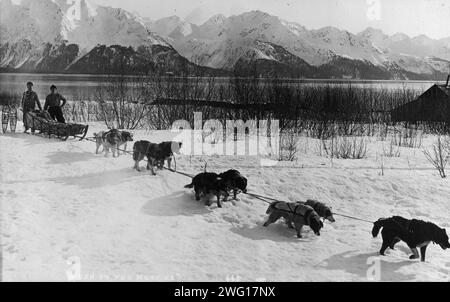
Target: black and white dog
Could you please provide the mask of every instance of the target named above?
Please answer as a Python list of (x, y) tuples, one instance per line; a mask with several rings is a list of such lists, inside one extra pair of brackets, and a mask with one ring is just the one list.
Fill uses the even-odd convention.
[(151, 170), (152, 174), (156, 175), (154, 168), (157, 167), (161, 170), (163, 169), (166, 159), (168, 162), (169, 169), (171, 169), (171, 162), (175, 152), (176, 153), (179, 154), (182, 144), (177, 142), (165, 142), (158, 144), (152, 143), (148, 141), (143, 140), (135, 143), (133, 149), (133, 160), (135, 161), (134, 170), (141, 171), (139, 167), (139, 163), (147, 157), (148, 164), (147, 165), (147, 170)]
[(124, 144), (124, 151), (127, 151), (127, 142), (133, 142), (133, 134), (129, 132), (117, 130), (118, 129), (113, 129), (107, 132), (103, 131), (98, 133), (93, 133), (96, 141), (96, 154), (98, 154), (100, 146), (103, 146), (103, 150), (105, 153), (105, 157), (107, 157), (110, 150), (112, 150), (113, 157), (118, 157), (120, 154), (119, 148)]
[(413, 254), (409, 259), (415, 259), (419, 258), (418, 247), (421, 251), (421, 261), (424, 263), (427, 246), (432, 242), (441, 246), (441, 248), (445, 250), (450, 247), (449, 237), (448, 236), (445, 229), (442, 229), (433, 223), (415, 219), (409, 220), (399, 216), (395, 216), (390, 218), (383, 218), (374, 223), (372, 234), (375, 239), (381, 231), (383, 241), (380, 254), (383, 255), (388, 247), (394, 249), (395, 244), (401, 241), (405, 242), (411, 250)]

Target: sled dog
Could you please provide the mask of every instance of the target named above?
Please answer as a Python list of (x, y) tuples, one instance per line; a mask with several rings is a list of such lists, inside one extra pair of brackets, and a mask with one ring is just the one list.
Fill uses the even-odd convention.
[[(220, 200), (220, 196), (225, 196), (224, 201), (226, 201), (229, 195), (228, 193), (229, 189), (226, 183), (218, 174), (214, 173), (209, 173), (205, 172), (197, 175), (193, 179), (192, 183), (184, 187), (187, 188), (194, 188), (196, 200), (199, 201), (202, 195), (206, 196), (208, 198), (208, 195), (211, 194), (215, 195), (217, 198), (217, 205), (220, 209), (222, 206)], [(208, 199), (205, 203), (207, 206), (211, 206), (212, 202)]]
[(323, 223), (320, 218), (320, 216), (316, 213), (312, 207), (298, 203), (274, 202), (268, 208), (266, 212), (269, 216), (268, 220), (264, 223), (264, 227), (266, 227), (284, 217), (284, 219), (288, 227), (292, 229), (292, 224), (293, 222), (298, 238), (302, 238), (302, 229), (304, 225), (310, 226), (311, 228), (317, 236), (320, 236), (320, 231), (323, 227)]
[(126, 152), (127, 148), (127, 143), (133, 141), (133, 135), (129, 132), (124, 131), (120, 131), (116, 129), (114, 129), (107, 132), (103, 131), (98, 133), (93, 133), (96, 141), (96, 154), (99, 154), (99, 150), (100, 146), (103, 146), (103, 150), (106, 158), (111, 149), (114, 157), (121, 155), (119, 149), (123, 145)]
[(398, 242), (403, 241), (406, 243), (413, 253), (410, 257), (410, 259), (419, 259), (419, 253), (417, 248), (420, 248), (421, 255), (421, 261), (424, 263), (427, 246), (432, 242), (439, 245), (443, 249), (445, 250), (450, 247), (449, 238), (445, 229), (442, 229), (433, 223), (415, 219), (409, 220), (399, 216), (395, 216), (390, 218), (383, 218), (374, 223), (372, 234), (375, 239), (381, 231), (383, 241), (380, 254), (385, 256), (385, 252), (388, 247), (393, 249)]
[(246, 193), (247, 191), (247, 179), (241, 175), (239, 171), (235, 170), (230, 170), (220, 174), (219, 177), (224, 180), (228, 188), (229, 187), (233, 192), (234, 196), (234, 200), (238, 199), (237, 198), (237, 195), (239, 191)]

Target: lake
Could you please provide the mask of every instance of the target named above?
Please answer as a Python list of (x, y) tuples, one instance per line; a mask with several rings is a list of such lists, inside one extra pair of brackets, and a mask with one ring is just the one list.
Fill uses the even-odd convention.
[[(80, 97), (87, 98), (85, 97), (94, 95), (97, 89), (108, 84), (112, 76), (94, 75), (47, 74), (28, 74), (6, 73), (0, 73), (0, 92), (6, 92), (12, 94), (16, 94), (20, 96), (26, 89), (26, 83), (31, 80), (34, 84), (34, 90), (37, 92), (40, 99), (45, 99), (46, 95), (51, 91), (49, 89), (52, 84), (57, 86), (59, 92), (69, 100), (76, 100)], [(346, 85), (350, 84), (355, 87), (387, 89), (397, 89), (405, 88), (423, 92), (436, 82), (429, 81), (383, 81), (345, 80), (316, 80), (294, 79), (282, 79), (287, 83), (294, 85), (300, 83), (305, 86)], [(230, 78), (217, 78), (216, 83), (227, 83)], [(128, 76), (130, 79), (136, 77)]]

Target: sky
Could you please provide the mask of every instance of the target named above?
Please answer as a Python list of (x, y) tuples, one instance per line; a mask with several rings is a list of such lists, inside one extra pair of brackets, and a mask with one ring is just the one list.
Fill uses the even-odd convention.
[[(201, 24), (210, 17), (218, 13), (228, 16), (234, 15), (253, 10), (260, 10), (280, 17), (288, 21), (296, 22), (310, 29), (316, 29), (327, 26), (332, 26), (347, 30), (353, 33), (357, 33), (369, 27), (378, 28), (391, 35), (399, 32), (404, 33), (412, 37), (420, 35), (426, 35), (435, 39), (450, 37), (450, 0), (445, 0), (89, 0), (105, 6), (120, 7), (133, 12), (138, 12), (141, 16), (150, 18), (154, 20), (164, 17), (176, 15), (192, 23)], [(72, 2), (77, 0), (66, 0)]]

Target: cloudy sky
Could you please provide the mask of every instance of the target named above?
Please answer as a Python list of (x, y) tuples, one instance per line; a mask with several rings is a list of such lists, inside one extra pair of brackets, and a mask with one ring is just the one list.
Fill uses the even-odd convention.
[[(121, 7), (152, 19), (157, 19), (168, 16), (177, 15), (193, 23), (199, 24), (205, 21), (211, 16), (219, 13), (229, 16), (252, 10), (261, 10), (280, 17), (286, 20), (297, 22), (311, 29), (327, 26), (334, 26), (355, 33), (361, 31), (370, 26), (381, 29), (386, 33), (391, 34), (402, 32), (412, 36), (424, 34), (433, 38), (450, 37), (450, 0), (444, 0), (89, 0), (102, 5)], [(66, 0), (70, 3), (78, 0)]]

